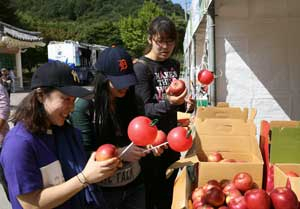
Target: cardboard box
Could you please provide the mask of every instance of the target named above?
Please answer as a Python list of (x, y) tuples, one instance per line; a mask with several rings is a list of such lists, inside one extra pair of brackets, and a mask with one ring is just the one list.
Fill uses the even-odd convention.
[[(214, 179), (218, 180), (227, 179), (232, 179), (236, 173), (244, 171), (250, 173), (260, 188), (262, 184), (263, 165), (263, 161), (256, 138), (256, 129), (253, 120), (257, 111), (251, 110), (250, 114), (246, 107), (243, 111), (239, 108), (231, 108), (225, 105), (216, 107), (198, 108), (195, 120), (192, 126), (194, 139), (192, 148), (187, 152), (186, 156), (169, 167), (169, 171), (173, 169), (189, 165), (196, 165), (198, 174), (197, 177), (197, 185), (203, 186), (208, 180)], [(182, 174), (178, 177), (181, 181), (178, 180), (174, 186), (173, 200), (172, 209), (180, 209), (189, 208), (189, 201), (185, 198), (190, 198), (187, 194), (191, 195), (191, 189), (193, 186), (188, 176)], [(215, 151), (219, 151), (226, 158), (234, 159), (247, 162), (226, 163), (216, 162), (207, 162), (207, 155)], [(181, 194), (175, 194), (181, 190)]]
[(286, 172), (291, 171), (293, 171), (297, 173), (298, 174), (300, 174), (300, 164), (287, 164), (284, 163), (280, 164), (275, 164), (274, 167), (274, 187), (285, 187), (287, 184), (288, 178), (289, 178), (289, 182), (292, 190), (296, 193), (298, 200), (300, 200), (300, 177), (289, 177), (286, 174)]
[(280, 166), (279, 163), (300, 163), (299, 155), (300, 141), (300, 121), (272, 121), (268, 122), (263, 120), (261, 123), (260, 144), (260, 148), (263, 156), (264, 162), (264, 170), (263, 187), (267, 192), (271, 192), (274, 187), (274, 178), (277, 178), (278, 171), (275, 175), (274, 164)]
[[(255, 183), (260, 187), (262, 186), (263, 168), (263, 161), (255, 135), (255, 126), (253, 122), (245, 122), (239, 119), (209, 119), (202, 121), (196, 121), (196, 134), (195, 138), (196, 148), (196, 153), (200, 162), (198, 168), (198, 186), (203, 186), (208, 180), (213, 179), (219, 180), (226, 179), (232, 179), (237, 172), (247, 172), (252, 176)], [(207, 162), (207, 156), (211, 153), (217, 151), (221, 153), (225, 159), (234, 159), (241, 162), (230, 163), (212, 162)]]

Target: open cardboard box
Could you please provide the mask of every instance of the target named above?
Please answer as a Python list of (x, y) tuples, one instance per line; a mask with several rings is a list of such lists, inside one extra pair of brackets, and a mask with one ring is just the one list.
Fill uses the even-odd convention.
[(286, 172), (291, 171), (295, 172), (298, 174), (300, 174), (300, 164), (289, 164), (281, 163), (279, 164), (275, 164), (274, 167), (274, 187), (285, 187), (287, 184), (288, 178), (289, 178), (290, 185), (292, 190), (296, 193), (298, 200), (300, 200), (300, 177), (289, 177), (286, 174)]
[[(255, 135), (255, 125), (251, 122), (244, 122), (239, 119), (211, 119), (207, 120), (196, 122), (196, 134), (195, 138), (196, 148), (196, 153), (200, 162), (198, 168), (198, 186), (203, 186), (208, 180), (215, 179), (219, 181), (223, 179), (232, 179), (236, 173), (244, 171), (249, 173), (253, 178), (254, 182), (260, 187), (262, 186), (263, 166), (263, 162), (262, 158)], [(211, 153), (217, 151), (221, 153), (225, 159), (234, 159), (238, 162), (233, 163), (211, 162), (207, 162), (207, 156)]]
[(300, 121), (272, 121), (268, 122), (263, 120), (261, 123), (260, 144), (260, 148), (263, 156), (264, 162), (264, 169), (263, 188), (268, 192), (272, 191), (274, 187), (274, 180), (280, 178), (280, 176), (275, 176), (280, 173), (276, 172), (276, 175), (275, 173), (274, 163), (279, 167), (282, 162), (284, 164), (289, 163), (300, 163), (300, 155), (299, 151), (300, 147)]
[[(262, 184), (263, 162), (262, 158), (255, 135), (256, 129), (253, 120), (255, 115), (255, 111), (251, 111), (250, 117), (248, 120), (248, 110), (242, 110), (239, 108), (219, 107), (211, 107), (207, 108), (199, 108), (194, 122), (192, 128), (194, 129), (193, 134), (193, 147), (187, 152), (186, 156), (173, 164), (169, 168), (169, 170), (186, 166), (187, 165), (197, 165), (197, 185), (204, 185), (208, 180), (213, 179), (219, 180), (226, 179), (232, 179), (235, 174), (243, 171), (251, 174), (255, 182), (260, 188)], [(174, 188), (172, 209), (178, 209), (189, 208), (189, 202), (187, 198), (190, 198), (191, 191), (193, 187), (192, 183), (189, 177), (183, 172), (179, 175)], [(208, 153), (216, 151), (221, 152), (224, 157), (247, 162), (225, 163), (220, 163), (206, 162)], [(231, 119), (230, 115), (232, 112), (234, 112)]]

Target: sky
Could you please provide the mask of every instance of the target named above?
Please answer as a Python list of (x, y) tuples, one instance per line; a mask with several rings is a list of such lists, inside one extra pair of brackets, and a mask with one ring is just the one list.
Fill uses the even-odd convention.
[(186, 3), (187, 5), (187, 9), (188, 11), (191, 3), (191, 0), (173, 0), (171, 1), (175, 4), (176, 3), (180, 4), (183, 9), (186, 9)]

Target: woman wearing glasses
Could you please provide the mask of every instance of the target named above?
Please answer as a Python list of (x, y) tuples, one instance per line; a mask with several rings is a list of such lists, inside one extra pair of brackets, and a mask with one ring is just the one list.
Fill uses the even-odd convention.
[[(134, 70), (136, 74), (138, 82), (135, 87), (137, 98), (139, 103), (140, 112), (153, 119), (159, 119), (157, 125), (158, 129), (163, 130), (166, 134), (173, 128), (177, 126), (177, 110), (185, 111), (186, 103), (189, 103), (188, 107), (192, 109), (194, 102), (190, 99), (186, 99), (187, 89), (180, 96), (172, 96), (168, 94), (168, 87), (174, 78), (179, 78), (180, 68), (179, 62), (171, 58), (176, 45), (177, 37), (177, 33), (175, 25), (169, 18), (160, 16), (154, 19), (151, 23), (148, 30), (148, 46), (145, 51), (145, 55), (140, 58), (134, 66)], [(146, 197), (147, 209), (154, 209), (152, 208), (162, 209), (171, 208), (173, 184), (176, 176), (176, 172), (167, 180), (165, 176), (165, 172), (168, 166), (180, 158), (180, 153), (167, 149), (162, 150), (162, 148), (157, 150), (156, 155), (149, 155), (142, 160), (142, 167), (144, 170), (146, 186)]]

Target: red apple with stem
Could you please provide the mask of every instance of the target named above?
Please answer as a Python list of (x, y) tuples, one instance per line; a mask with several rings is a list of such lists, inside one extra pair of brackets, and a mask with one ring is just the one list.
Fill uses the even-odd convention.
[(248, 209), (270, 209), (271, 205), (271, 201), (270, 197), (265, 190), (261, 189), (253, 189), (246, 191), (246, 193), (244, 195), (245, 199)]
[(192, 147), (192, 142), (191, 130), (188, 131), (188, 130), (182, 127), (175, 127), (168, 133), (167, 138), (168, 143), (171, 149), (175, 151), (180, 152), (186, 151)]
[(184, 92), (185, 88), (186, 88), (185, 83), (183, 80), (176, 79), (174, 78), (171, 83), (168, 90), (169, 94), (174, 96), (178, 96)]
[(217, 152), (212, 152), (214, 153), (210, 153), (208, 156), (208, 162), (218, 162), (224, 159), (223, 158), (223, 157), (221, 153)]
[(145, 146), (153, 143), (157, 135), (157, 128), (155, 124), (156, 124), (157, 120), (153, 120), (153, 122), (150, 118), (143, 116), (137, 116), (130, 121), (127, 131), (129, 139), (136, 145), (141, 146)]
[(198, 76), (198, 81), (202, 84), (207, 85), (211, 84), (214, 79), (214, 74), (210, 71), (206, 69), (201, 69), (203, 70), (199, 71)]
[(239, 190), (243, 192), (244, 192), (252, 188), (253, 184), (252, 176), (249, 173), (245, 172), (241, 172), (237, 174), (236, 174), (233, 179), (233, 181), (232, 181), (235, 187)]
[(274, 209), (297, 209), (298, 207), (298, 200), (296, 195), (291, 189), (284, 187), (276, 187), (270, 194), (270, 196)]
[(101, 161), (109, 159), (117, 156), (118, 155), (117, 150), (117, 149), (114, 145), (110, 144), (104, 144), (102, 145), (97, 149), (95, 157), (96, 159), (96, 161)]

